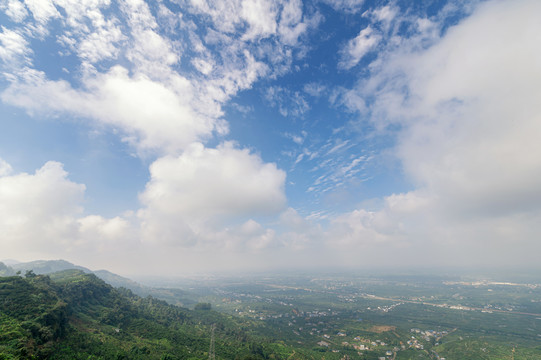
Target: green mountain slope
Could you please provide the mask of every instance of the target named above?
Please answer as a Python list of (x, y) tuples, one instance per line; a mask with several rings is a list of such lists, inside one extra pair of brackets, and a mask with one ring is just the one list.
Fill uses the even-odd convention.
[(25, 271), (31, 270), (37, 274), (45, 274), (71, 269), (77, 269), (82, 271), (86, 273), (91, 273), (91, 270), (81, 266), (76, 265), (64, 260), (35, 260), (35, 261), (20, 263), (11, 265), (11, 268), (16, 271), (20, 271), (24, 274)]
[(36, 358), (67, 359), (208, 359), (212, 330), (215, 334), (215, 353), (217, 359), (287, 359), (294, 351), (280, 344), (275, 344), (251, 331), (254, 327), (231, 317), (210, 310), (190, 311), (150, 297), (142, 298), (125, 289), (115, 289), (94, 275), (77, 270), (66, 270), (49, 276), (30, 273), (24, 278), (18, 276), (0, 277), (0, 359)]
[(101, 270), (93, 271), (87, 268), (77, 265), (64, 260), (36, 260), (36, 261), (17, 263), (10, 266), (0, 262), (0, 276), (11, 276), (19, 272), (24, 275), (26, 271), (31, 271), (38, 275), (49, 274), (65, 270), (79, 270), (85, 273), (92, 273), (114, 287), (123, 287), (131, 290), (141, 296), (155, 295), (152, 293), (154, 289), (140, 284), (132, 280), (113, 273), (106, 270)]
[(99, 270), (93, 271), (89, 269), (69, 262), (64, 260), (38, 260), (29, 262), (19, 263), (10, 265), (0, 262), (0, 276), (12, 276), (19, 272), (24, 275), (27, 271), (31, 271), (38, 275), (49, 274), (60, 271), (74, 269), (80, 270), (86, 273), (92, 273), (110, 285), (117, 288), (123, 287), (128, 289), (141, 297), (152, 296), (167, 301), (168, 303), (182, 306), (193, 305), (195, 302), (189, 293), (179, 289), (163, 288), (157, 288), (143, 285), (139, 283), (106, 270)]

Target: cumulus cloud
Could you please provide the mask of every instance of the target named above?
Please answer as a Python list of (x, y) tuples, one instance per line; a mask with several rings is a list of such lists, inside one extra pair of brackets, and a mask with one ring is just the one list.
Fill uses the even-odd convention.
[(71, 181), (61, 163), (50, 161), (45, 164), (33, 174), (23, 173), (14, 174), (9, 164), (2, 161), (0, 169), (0, 231), (2, 235), (2, 247), (4, 252), (23, 259), (30, 259), (34, 256), (75, 256), (79, 257), (87, 251), (88, 256), (95, 256), (105, 249), (109, 250), (128, 235), (129, 223), (120, 217), (109, 219), (98, 216), (84, 216), (83, 209), (85, 186)]
[[(240, 91), (251, 87), (254, 82), (265, 76), (272, 76), (270, 68), (264, 61), (271, 62), (275, 73), (288, 71), (293, 54), (290, 47), (297, 45), (299, 37), (316, 24), (314, 17), (308, 19), (304, 16), (300, 2), (281, 4), (269, 1), (234, 1), (230, 4), (209, 1), (195, 2), (185, 10), (210, 16), (210, 25), (202, 32), (196, 32), (196, 24), (183, 21), (181, 13), (176, 17), (162, 4), (157, 16), (166, 17), (174, 24), (166, 32), (161, 30), (147, 3), (141, 0), (123, 2), (118, 13), (110, 12), (110, 1), (75, 2), (56, 0), (25, 4), (33, 18), (16, 31), (4, 28), (0, 36), (0, 57), (7, 65), (4, 74), (11, 84), (2, 93), (2, 101), (27, 109), (30, 114), (65, 115), (88, 121), (91, 126), (107, 126), (109, 130), (117, 131), (144, 156), (150, 151), (160, 154), (180, 151), (193, 142), (207, 140), (215, 134), (223, 135), (228, 132), (228, 125), (223, 119), (222, 105)], [(33, 51), (29, 44), (31, 38), (42, 38), (55, 37), (61, 56), (76, 55), (79, 62), (76, 67), (67, 69), (66, 73), (81, 74), (70, 79), (50, 79), (47, 73), (32, 67)], [(184, 48), (192, 45), (198, 54), (188, 59), (199, 73), (186, 71), (180, 65)], [(122, 59), (122, 65), (115, 65), (109, 61)], [(9, 9), (17, 7), (12, 1), (7, 5)], [(54, 29), (54, 34), (48, 35), (49, 28)], [(264, 46), (253, 43), (264, 40)]]
[(307, 251), (315, 249), (319, 253), (325, 235), (321, 225), (313, 222), (299, 214), (298, 211), (290, 207), (280, 214), (279, 219), (279, 227), (281, 230), (278, 237), (280, 242), (284, 248), (293, 253), (293, 254), (298, 251)]
[[(371, 50), (381, 50), (354, 89), (329, 89), (319, 83), (308, 83), (302, 93), (271, 86), (264, 95), (285, 116), (301, 116), (309, 110), (306, 94), (316, 97), (331, 93), (335, 104), (342, 104), (376, 129), (375, 135), (392, 136), (397, 140), (393, 150), (411, 184), (411, 191), (383, 196), (377, 209), (362, 206), (338, 215), (323, 211), (304, 216), (286, 204), (285, 173), (250, 150), (227, 141), (213, 148), (203, 143), (214, 135), (228, 132), (221, 107), (241, 90), (248, 89), (259, 79), (289, 72), (293, 57), (302, 55), (302, 39), (318, 20), (317, 14), (308, 17), (301, 1), (191, 1), (183, 12), (206, 16), (199, 24), (160, 6), (158, 16), (168, 19), (169, 29), (162, 31), (146, 2), (135, 0), (123, 2), (116, 17), (111, 15), (108, 0), (86, 2), (9, 0), (1, 6), (18, 26), (17, 31), (3, 27), (0, 36), (2, 71), (9, 83), (1, 95), (3, 101), (40, 115), (66, 114), (115, 131), (142, 153), (152, 149), (159, 158), (150, 165), (150, 178), (140, 196), (141, 207), (128, 214), (110, 218), (84, 213), (85, 186), (72, 181), (60, 163), (49, 162), (32, 174), (17, 173), (0, 158), (0, 232), (5, 236), (1, 245), (16, 257), (49, 254), (54, 257), (70, 254), (105, 254), (121, 242), (137, 260), (147, 255), (173, 263), (179, 257), (191, 265), (209, 256), (223, 265), (222, 251), (231, 259), (241, 259), (244, 251), (257, 253), (250, 266), (260, 261), (283, 263), (300, 252), (328, 257), (328, 262), (358, 264), (362, 255), (367, 263), (388, 259), (410, 263), (428, 259), (430, 263), (517, 262), (539, 253), (537, 224), (541, 221), (541, 149), (537, 136), (541, 131), (541, 49), (539, 41), (541, 5), (537, 1), (482, 2), (470, 16), (448, 29), (440, 17), (408, 19), (406, 38), (395, 33), (406, 16), (390, 5), (363, 14), (373, 22), (344, 45), (338, 68), (352, 71)], [(326, 194), (362, 172), (372, 158), (370, 152), (347, 153), (355, 143), (338, 132), (316, 149), (309, 148), (306, 133), (285, 135), (306, 149), (291, 156), (296, 162), (318, 160), (308, 191)], [(80, 76), (67, 80), (53, 79), (34, 67), (32, 41), (46, 37), (48, 28), (64, 50), (79, 62), (72, 70)], [(363, 1), (328, 1), (336, 10), (350, 12), (361, 12)], [(112, 59), (122, 59), (122, 65), (110, 65)], [(185, 73), (185, 66), (198, 72)], [(389, 249), (401, 250), (391, 255)]]
[[(516, 263), (521, 256), (528, 257), (517, 245), (532, 253), (540, 250), (533, 224), (541, 219), (541, 192), (538, 185), (541, 180), (541, 145), (536, 137), (541, 131), (540, 81), (541, 47), (535, 37), (541, 27), (535, 16), (541, 9), (537, 1), (523, 1), (514, 3), (490, 2), (481, 4), (472, 15), (448, 31), (428, 48), (405, 42), (404, 47), (392, 51), (375, 66), (370, 79), (361, 81), (355, 93), (371, 102), (369, 109), (372, 119), (379, 129), (387, 129), (400, 124), (401, 131), (397, 133), (396, 154), (417, 190), (387, 197), (383, 208), (377, 211), (357, 210), (336, 219), (334, 225), (342, 242), (363, 244), (396, 241), (412, 248), (411, 253), (421, 257), (429, 253), (438, 254), (437, 247), (446, 250), (435, 261), (480, 263), (498, 260), (507, 263)], [(463, 248), (478, 254), (478, 259), (465, 256)]]
[[(82, 75), (77, 86), (65, 80), (50, 80), (45, 72), (31, 68), (32, 51), (28, 46), (28, 41), (15, 31), (4, 30), (1, 36), (2, 48), (0, 55), (4, 61), (14, 64), (7, 75), (10, 85), (2, 93), (2, 101), (27, 109), (32, 114), (67, 114), (76, 118), (89, 120), (89, 124), (100, 126), (107, 125), (110, 129), (119, 130), (122, 136), (142, 153), (151, 150), (161, 152), (181, 150), (190, 143), (208, 138), (215, 130), (221, 133), (228, 131), (220, 119), (221, 111), (215, 97), (204, 95), (209, 93), (194, 80), (189, 80), (172, 69), (179, 59), (174, 43), (156, 32), (157, 24), (146, 3), (142, 1), (131, 1), (123, 3), (121, 9), (127, 19), (126, 26), (114, 15), (103, 15), (110, 3), (106, 1), (79, 2), (75, 3), (63, 1), (49, 2), (27, 4), (39, 26), (47, 27), (51, 17), (61, 17), (62, 25), (55, 35), (58, 42), (66, 51), (75, 53), (80, 61), (80, 69), (71, 69)], [(103, 61), (113, 59), (121, 55), (131, 61), (123, 66), (102, 66)], [(64, 15), (53, 11), (57, 7), (62, 9)], [(229, 96), (239, 87), (230, 90)]]
[[(532, 29), (540, 26), (530, 14), (540, 6), (534, 2), (523, 1), (512, 7), (497, 3), (484, 4), (469, 18), (450, 30), (438, 44), (420, 53), (414, 53), (402, 61), (393, 58), (395, 67), (391, 67), (393, 73), (402, 72), (411, 94), (407, 97), (393, 89), (387, 88), (381, 101), (376, 101), (375, 108), (378, 113), (383, 113), (382, 106), (392, 105), (383, 121), (400, 122), (408, 127), (399, 138), (398, 155), (403, 161), (406, 170), (416, 183), (459, 203), (480, 206), (483, 211), (494, 210), (495, 205), (503, 211), (514, 211), (529, 207), (540, 194), (535, 184), (541, 175), (541, 161), (537, 155), (541, 149), (534, 134), (540, 131), (541, 107), (537, 101), (541, 93), (536, 85), (541, 79), (539, 75), (541, 48), (531, 39)], [(386, 98), (396, 98), (400, 102), (384, 103)], [(401, 117), (395, 117), (400, 109), (406, 110)], [(501, 21), (506, 25), (507, 30), (502, 30)], [(504, 50), (502, 44), (512, 48)]]
[(193, 90), (192, 85), (187, 79), (177, 76), (171, 79), (175, 84), (168, 85), (152, 80), (143, 75), (130, 77), (126, 68), (116, 66), (107, 73), (97, 75), (88, 79), (86, 89), (74, 89), (68, 82), (47, 80), (43, 74), (28, 71), (30, 81), (13, 83), (1, 96), (4, 101), (23, 107), (34, 112), (67, 112), (79, 117), (89, 117), (102, 124), (124, 129), (125, 140), (142, 150), (154, 149), (172, 151), (182, 149), (190, 143), (209, 136), (219, 123), (209, 117), (196, 113), (191, 105)]
[(285, 206), (286, 200), (284, 191), (285, 173), (277, 168), (275, 164), (264, 163), (259, 156), (252, 154), (246, 149), (239, 149), (233, 143), (227, 142), (214, 149), (204, 147), (202, 144), (194, 144), (178, 157), (169, 156), (158, 159), (150, 166), (151, 178), (140, 198), (144, 206), (139, 213), (147, 241), (163, 239), (169, 243), (194, 244), (196, 235), (202, 238), (208, 236), (204, 233), (214, 226), (223, 227), (222, 219), (240, 219), (260, 215), (270, 215), (279, 211)]
[(273, 229), (266, 228), (252, 219), (250, 219), (240, 225), (225, 229), (212, 235), (214, 239), (210, 244), (217, 244), (225, 250), (228, 251), (255, 254), (266, 252), (278, 245), (275, 232)]
[[(0, 96), (3, 102), (26, 109), (30, 116), (71, 119), (117, 134), (146, 158), (159, 157), (150, 168), (151, 177), (140, 197), (142, 206), (131, 214), (111, 218), (84, 214), (84, 185), (72, 182), (59, 162), (49, 170), (49, 164), (34, 175), (12, 175), (11, 167), (5, 162), (0, 163), (0, 176), (22, 184), (29, 177), (28, 186), (45, 181), (38, 173), (56, 174), (56, 179), (44, 193), (61, 193), (71, 202), (47, 212), (52, 218), (30, 215), (28, 225), (38, 233), (48, 221), (59, 224), (39, 241), (51, 244), (48, 253), (22, 228), (13, 228), (9, 239), (22, 239), (19, 250), (14, 246), (14, 257), (20, 249), (36, 246), (36, 253), (49, 254), (59, 251), (57, 257), (70, 251), (74, 254), (103, 254), (112, 248), (108, 244), (129, 241), (132, 256), (139, 256), (155, 244), (191, 246), (197, 250), (215, 243), (226, 249), (259, 251), (276, 245), (275, 231), (252, 218), (276, 215), (286, 206), (285, 173), (274, 164), (265, 162), (256, 154), (228, 142), (209, 149), (202, 144), (216, 134), (225, 135), (229, 127), (223, 119), (222, 106), (241, 90), (248, 89), (260, 78), (289, 71), (295, 46), (303, 47), (299, 39), (320, 20), (318, 16), (305, 17), (301, 1), (282, 3), (270, 1), (200, 1), (183, 8), (183, 12), (204, 16), (198, 24), (160, 4), (156, 17), (144, 0), (123, 1), (115, 11), (108, 0), (74, 2), (61, 0), (20, 2), (9, 0), (3, 8), (14, 21), (23, 21), (16, 30), (2, 29), (0, 55), (5, 65), (2, 70), (8, 81)], [(59, 60), (69, 59), (63, 73), (54, 77), (33, 65), (34, 50), (31, 45), (35, 39), (57, 42)], [(36, 203), (39, 209), (40, 199), (32, 198), (25, 204)], [(184, 64), (191, 64), (198, 72), (188, 71)], [(167, 29), (161, 28), (158, 20), (167, 22)], [(79, 191), (64, 191), (71, 184)], [(156, 247), (155, 256), (161, 251)]]
[[(250, 88), (255, 81), (264, 76), (272, 75), (264, 61), (271, 61), (274, 75), (288, 71), (293, 54), (291, 47), (299, 45), (297, 40), (318, 23), (318, 16), (306, 17), (300, 1), (293, 1), (282, 4), (270, 1), (194, 1), (184, 10), (198, 14), (203, 14), (211, 18), (202, 31), (196, 31), (197, 25), (184, 21), (181, 13), (174, 14), (162, 4), (157, 16), (166, 17), (171, 26), (163, 33), (148, 5), (142, 0), (125, 1), (116, 13), (110, 11), (111, 2), (106, 0), (77, 2), (60, 0), (23, 3), (11, 0), (3, 6), (14, 20), (23, 18), (26, 10), (33, 16), (17, 31), (2, 29), (0, 54), (3, 61), (19, 67), (3, 73), (12, 84), (2, 94), (2, 100), (27, 109), (31, 114), (44, 113), (52, 114), (65, 113), (101, 125), (105, 124), (118, 131), (143, 154), (150, 149), (160, 152), (179, 151), (192, 142), (207, 140), (215, 131), (219, 134), (227, 133), (227, 124), (220, 118), (224, 115), (221, 106), (239, 91)], [(71, 82), (49, 79), (47, 74), (31, 67), (33, 52), (23, 34), (31, 38), (54, 37), (61, 48), (61, 56), (75, 54), (79, 61), (78, 67), (67, 69), (72, 74), (82, 74)], [(200, 74), (186, 72), (179, 67), (184, 48), (191, 45), (199, 54), (190, 61)], [(107, 61), (125, 58), (120, 67)], [(54, 35), (47, 32), (54, 28)]]

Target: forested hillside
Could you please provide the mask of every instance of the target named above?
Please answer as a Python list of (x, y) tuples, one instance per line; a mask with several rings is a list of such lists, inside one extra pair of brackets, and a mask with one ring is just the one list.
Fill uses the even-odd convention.
[(92, 273), (108, 284), (116, 288), (122, 287), (130, 290), (137, 295), (144, 297), (151, 296), (160, 299), (165, 300), (169, 303), (181, 306), (195, 305), (195, 301), (184, 291), (180, 289), (166, 288), (159, 288), (146, 286), (124, 277), (113, 273), (107, 270), (97, 270), (93, 271), (87, 268), (59, 259), (61, 260), (39, 260), (8, 265), (0, 261), (0, 276), (12, 276), (18, 274), (23, 274), (29, 270), (38, 275), (44, 275), (66, 270), (79, 270), (85, 273)]
[(38, 358), (75, 359), (208, 359), (211, 337), (214, 336), (216, 358), (231, 359), (244, 359), (287, 358), (292, 352), (285, 346), (257, 336), (238, 320), (202, 306), (193, 311), (168, 304), (152, 297), (142, 298), (125, 289), (115, 289), (94, 275), (77, 270), (67, 270), (49, 275), (36, 275), (32, 272), (27, 272), (25, 277), (18, 276), (0, 277), (0, 359)]

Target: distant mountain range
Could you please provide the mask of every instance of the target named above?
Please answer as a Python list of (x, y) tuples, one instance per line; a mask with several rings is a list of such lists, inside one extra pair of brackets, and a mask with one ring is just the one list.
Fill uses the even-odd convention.
[(140, 296), (145, 297), (150, 295), (168, 302), (175, 305), (188, 306), (196, 302), (196, 300), (191, 298), (188, 293), (180, 289), (158, 288), (142, 285), (137, 282), (122, 276), (113, 273), (107, 270), (101, 270), (93, 271), (85, 267), (74, 264), (61, 259), (59, 260), (38, 260), (27, 262), (18, 262), (15, 260), (6, 260), (0, 263), (0, 276), (9, 276), (16, 275), (18, 271), (23, 276), (27, 271), (31, 271), (37, 275), (44, 275), (66, 270), (79, 270), (88, 274), (93, 274), (108, 284), (116, 288), (125, 288), (130, 290)]
[(76, 265), (64, 260), (37, 260), (35, 261), (20, 263), (13, 264), (9, 266), (15, 271), (20, 271), (24, 274), (25, 270), (26, 271), (32, 270), (35, 274), (47, 274), (60, 271), (71, 269), (75, 269), (80, 270), (86, 273), (92, 273), (92, 271), (84, 267)]

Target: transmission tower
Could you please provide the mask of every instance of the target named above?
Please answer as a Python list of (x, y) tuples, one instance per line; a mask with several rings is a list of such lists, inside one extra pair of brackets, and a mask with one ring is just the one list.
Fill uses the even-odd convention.
[(211, 338), (209, 352), (209, 360), (215, 360), (215, 331), (216, 325), (214, 324), (212, 324), (211, 329)]

